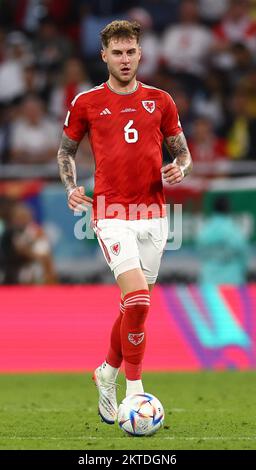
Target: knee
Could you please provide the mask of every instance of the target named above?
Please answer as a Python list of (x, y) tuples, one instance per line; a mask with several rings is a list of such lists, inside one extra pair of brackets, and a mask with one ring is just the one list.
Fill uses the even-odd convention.
[(135, 291), (126, 294), (123, 299), (124, 305), (125, 307), (134, 306), (140, 305), (149, 307), (150, 305), (150, 293), (148, 289), (144, 289)]
[(149, 290), (145, 289), (136, 291), (129, 293), (124, 296), (124, 305), (125, 311), (129, 316), (130, 318), (134, 318), (134, 322), (144, 323), (150, 306), (150, 295)]

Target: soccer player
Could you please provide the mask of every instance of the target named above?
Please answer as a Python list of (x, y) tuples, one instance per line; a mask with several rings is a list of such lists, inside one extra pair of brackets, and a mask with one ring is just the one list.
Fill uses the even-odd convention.
[[(92, 220), (99, 244), (120, 288), (120, 312), (112, 328), (109, 349), (104, 362), (94, 372), (94, 378), (99, 394), (99, 414), (106, 423), (113, 424), (117, 416), (116, 380), (119, 369), (123, 360), (126, 379), (126, 395), (143, 392), (141, 373), (146, 341), (145, 324), (150, 305), (150, 294), (157, 278), (162, 253), (167, 240), (168, 228), (162, 179), (171, 184), (179, 183), (191, 171), (192, 161), (179, 119), (175, 103), (168, 93), (137, 81), (136, 74), (142, 52), (139, 45), (140, 26), (137, 22), (122, 21), (111, 22), (101, 31), (102, 45), (102, 59), (108, 65), (109, 77), (107, 82), (79, 94), (73, 99), (64, 124), (64, 130), (58, 154), (58, 161), (61, 179), (66, 188), (69, 208), (75, 211), (92, 204)], [(95, 186), (93, 199), (87, 196), (82, 186), (78, 187), (76, 181), (75, 157), (79, 144), (85, 133), (88, 133), (95, 159)], [(174, 160), (162, 168), (162, 146), (164, 140)]]

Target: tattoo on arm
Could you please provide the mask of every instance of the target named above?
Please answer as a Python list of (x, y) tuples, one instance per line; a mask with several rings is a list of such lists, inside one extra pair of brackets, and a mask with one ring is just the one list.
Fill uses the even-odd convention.
[(186, 139), (183, 133), (180, 133), (179, 135), (167, 137), (165, 140), (166, 145), (175, 163), (181, 167), (184, 173), (184, 176), (188, 175), (192, 170), (193, 165), (191, 155), (187, 145)]
[(74, 159), (79, 145), (79, 143), (67, 137), (65, 133), (63, 133), (60, 145), (57, 156), (57, 159), (59, 167), (60, 176), (68, 195), (72, 189), (76, 188), (76, 167)]

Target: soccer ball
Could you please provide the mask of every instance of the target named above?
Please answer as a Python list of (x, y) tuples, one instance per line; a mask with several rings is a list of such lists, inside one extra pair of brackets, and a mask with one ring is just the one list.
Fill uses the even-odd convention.
[(118, 410), (118, 423), (121, 429), (127, 433), (134, 436), (148, 436), (153, 434), (163, 425), (164, 417), (164, 410), (162, 405), (158, 399), (153, 395), (149, 393), (143, 393), (139, 394), (133, 394), (126, 397), (121, 403)]

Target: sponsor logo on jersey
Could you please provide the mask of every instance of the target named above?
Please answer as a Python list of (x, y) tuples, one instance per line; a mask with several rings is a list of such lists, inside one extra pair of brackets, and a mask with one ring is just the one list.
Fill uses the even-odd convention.
[(112, 114), (111, 111), (107, 108), (106, 108), (99, 114), (102, 115)]
[(148, 113), (153, 113), (155, 109), (155, 101), (142, 101), (142, 104), (146, 111), (150, 112)]
[(120, 243), (118, 242), (110, 246), (110, 248), (113, 254), (117, 256), (118, 254), (119, 256), (120, 250)]
[(137, 110), (133, 108), (126, 108), (122, 110), (121, 113), (131, 112), (135, 112)]
[(136, 346), (140, 344), (144, 339), (144, 332), (140, 333), (129, 333), (128, 335), (128, 339), (132, 344)]

